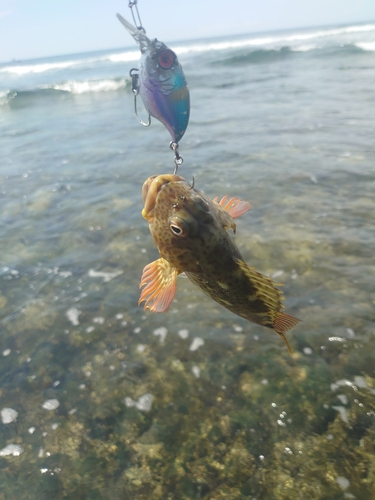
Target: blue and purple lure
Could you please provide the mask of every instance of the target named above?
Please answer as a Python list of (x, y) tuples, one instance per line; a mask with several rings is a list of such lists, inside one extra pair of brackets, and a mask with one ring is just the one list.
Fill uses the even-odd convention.
[(156, 39), (150, 40), (143, 31), (134, 27), (119, 14), (116, 14), (118, 18), (139, 45), (142, 55), (139, 62), (138, 89), (145, 107), (149, 114), (159, 120), (167, 128), (171, 135), (173, 143), (178, 143), (187, 129), (190, 111), (190, 100), (188, 88), (184, 73), (175, 53), (164, 44)]

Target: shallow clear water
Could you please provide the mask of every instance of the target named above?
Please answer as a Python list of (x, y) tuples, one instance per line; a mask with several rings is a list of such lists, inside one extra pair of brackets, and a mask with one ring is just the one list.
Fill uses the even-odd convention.
[(238, 221), (237, 244), (248, 263), (284, 285), (287, 311), (304, 321), (287, 335), (294, 353), (291, 358), (279, 336), (233, 315), (206, 297), (187, 280), (179, 279), (176, 299), (167, 313), (155, 315), (137, 307), (141, 269), (158, 255), (142, 215), (141, 184), (150, 175), (173, 171), (168, 132), (156, 121), (146, 130), (135, 121), (128, 72), (138, 57), (135, 48), (0, 65), (0, 205), (1, 209), (0, 242), (0, 411), (0, 471), (3, 498), (133, 499), (292, 499), (372, 498), (374, 489), (375, 343), (375, 178), (374, 119), (375, 25), (277, 33), (170, 45), (177, 50), (190, 86), (192, 105), (190, 126), (179, 147), (185, 161), (179, 173), (195, 180), (196, 187), (212, 197), (227, 194), (249, 200), (254, 208)]

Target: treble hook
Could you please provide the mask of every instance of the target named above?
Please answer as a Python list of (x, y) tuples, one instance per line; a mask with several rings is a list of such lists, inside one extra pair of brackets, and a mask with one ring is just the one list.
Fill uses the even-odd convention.
[(151, 122), (151, 116), (149, 112), (148, 114), (148, 121), (147, 123), (145, 122), (139, 117), (137, 109), (137, 96), (139, 93), (139, 80), (138, 69), (136, 68), (132, 68), (129, 73), (132, 83), (132, 90), (134, 97), (134, 108), (135, 114), (138, 120), (142, 125), (146, 127), (150, 126)]
[(175, 154), (174, 162), (175, 164), (174, 175), (176, 175), (179, 166), (182, 165), (183, 161), (183, 159), (181, 155), (179, 154), (178, 150), (179, 144), (172, 141), (170, 144), (170, 147)]

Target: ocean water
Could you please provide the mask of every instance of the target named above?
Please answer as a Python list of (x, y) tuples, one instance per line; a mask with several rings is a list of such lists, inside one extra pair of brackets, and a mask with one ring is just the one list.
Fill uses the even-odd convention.
[(211, 197), (228, 194), (251, 201), (252, 210), (238, 221), (236, 242), (248, 263), (283, 284), (287, 311), (303, 321), (287, 335), (294, 355), (290, 357), (282, 340), (273, 332), (234, 316), (198, 291), (188, 280), (179, 279), (175, 301), (166, 313), (155, 315), (137, 306), (142, 268), (158, 255), (142, 215), (141, 185), (149, 175), (174, 171), (168, 132), (155, 119), (149, 129), (141, 127), (134, 116), (129, 70), (136, 65), (140, 54), (129, 38), (129, 48), (0, 64), (0, 414), (0, 499), (231, 499), (375, 499), (375, 112), (375, 23), (171, 43), (160, 33), (154, 33), (177, 52), (191, 91), (191, 121), (179, 149), (185, 160), (179, 172)]

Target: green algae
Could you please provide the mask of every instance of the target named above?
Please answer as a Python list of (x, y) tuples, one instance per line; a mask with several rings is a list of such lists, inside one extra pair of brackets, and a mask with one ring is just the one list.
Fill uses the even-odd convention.
[[(6, 485), (2, 498), (37, 498), (41, 493), (59, 498), (119, 498), (244, 499), (253, 498), (286, 499), (301, 498), (314, 499), (343, 498), (343, 491), (336, 479), (344, 476), (350, 483), (346, 491), (358, 498), (371, 498), (374, 485), (375, 381), (373, 366), (361, 371), (354, 345), (348, 347), (344, 359), (332, 369), (341, 351), (333, 348), (324, 350), (321, 356), (305, 356), (296, 350), (292, 358), (275, 350), (246, 346), (246, 336), (237, 336), (231, 348), (206, 338), (205, 345), (193, 352), (189, 351), (192, 334), (184, 340), (171, 330), (163, 344), (153, 335), (152, 316), (147, 316), (142, 325), (142, 332), (135, 334), (113, 321), (111, 326), (102, 327), (106, 334), (101, 340), (94, 338), (95, 347), (77, 339), (85, 336), (85, 323), (72, 330), (57, 345), (58, 350), (73, 349), (70, 359), (50, 356), (44, 366), (36, 361), (34, 385), (22, 386), (14, 400), (5, 385), (1, 398), (20, 410), (19, 401), (23, 404), (17, 423), (4, 427), (1, 443), (15, 442), (25, 449), (21, 456), (1, 458), (1, 476)], [(341, 385), (338, 392), (347, 398), (346, 410), (348, 422), (332, 407), (342, 405), (329, 385), (343, 377), (345, 373), (348, 380), (361, 374), (360, 385)], [(125, 397), (136, 401), (147, 392), (154, 396), (150, 412), (126, 404)], [(43, 410), (42, 404), (47, 395), (58, 397), (61, 405), (54, 411)], [(11, 483), (17, 479), (27, 486), (27, 492)], [(66, 380), (53, 388), (54, 375)], [(199, 377), (193, 374), (192, 367), (200, 365)], [(26, 430), (33, 425), (38, 429), (32, 435)], [(375, 340), (370, 339), (366, 347), (374, 349)], [(147, 349), (139, 349), (140, 342), (147, 342)]]
[[(346, 493), (360, 499), (371, 498), (375, 483), (374, 439), (375, 435), (375, 375), (373, 364), (375, 341), (371, 328), (372, 312), (365, 306), (373, 300), (373, 293), (349, 286), (346, 278), (330, 274), (322, 285), (309, 258), (301, 264), (294, 262), (295, 254), (285, 253), (282, 268), (289, 302), (303, 289), (317, 285), (329, 302), (316, 295), (313, 303), (300, 304), (299, 315), (305, 322), (290, 337), (294, 356), (289, 357), (277, 336), (231, 315), (206, 299), (203, 307), (193, 303), (203, 299), (187, 280), (182, 280), (176, 301), (168, 314), (161, 316), (146, 314), (136, 307), (138, 271), (130, 269), (107, 282), (101, 277), (93, 278), (85, 271), (78, 279), (56, 270), (49, 274), (41, 289), (42, 297), (33, 299), (4, 326), (3, 346), (11, 348), (11, 353), (3, 357), (1, 399), (4, 407), (15, 408), (19, 413), (17, 421), (2, 427), (0, 448), (12, 443), (22, 446), (24, 452), (19, 456), (0, 457), (0, 474), (4, 488), (0, 498), (128, 499), (300, 499), (341, 499)], [(76, 303), (80, 313), (78, 324), (72, 325), (65, 312), (72, 303), (53, 300), (63, 287), (77, 297), (77, 285), (88, 294)], [(149, 411), (138, 408), (137, 404), (146, 393), (154, 396)], [(359, 300), (351, 312), (338, 307), (341, 301), (351, 301), (354, 293)], [(60, 406), (51, 412), (43, 408), (43, 402), (57, 398)], [(168, 333), (163, 343), (154, 333), (159, 326), (167, 327)], [(189, 350), (194, 337), (202, 337), (205, 343), (194, 351)], [(118, 240), (114, 251), (125, 254), (130, 250)], [(113, 264), (101, 265), (103, 272), (117, 271)], [(132, 297), (125, 308), (119, 299), (121, 295)], [(345, 478), (350, 484), (344, 491), (337, 478)], [(138, 255), (137, 266), (141, 270), (144, 256)], [(10, 286), (3, 294), (12, 303)], [(189, 331), (188, 337), (177, 334), (187, 326)], [(341, 380), (349, 382), (332, 389), (332, 385)], [(294, 269), (298, 269), (296, 280), (291, 277)], [(42, 270), (35, 277), (44, 279)], [(194, 310), (194, 321), (187, 319)], [(268, 247), (263, 244), (259, 256)]]
[[(247, 262), (284, 285), (287, 310), (304, 321), (287, 335), (294, 354), (290, 357), (277, 334), (239, 319), (202, 295), (188, 280), (179, 280), (176, 298), (167, 314), (153, 315), (137, 306), (141, 268), (158, 256), (139, 214), (140, 206), (128, 199), (114, 198), (113, 209), (100, 205), (92, 211), (75, 212), (71, 219), (76, 231), (57, 232), (46, 247), (35, 241), (31, 249), (13, 233), (9, 269), (2, 271), (0, 395), (2, 408), (14, 408), (18, 413), (17, 421), (0, 426), (0, 450), (12, 443), (23, 447), (20, 456), (0, 456), (1, 499), (67, 499), (71, 500), (128, 499), (267, 500), (372, 498), (375, 487), (375, 448), (374, 293), (370, 273), (375, 261), (363, 234), (359, 234), (351, 218), (343, 223), (338, 210), (320, 218), (321, 206), (309, 217), (310, 184), (302, 177), (294, 196), (274, 201), (275, 206), (263, 212), (255, 225), (250, 211), (249, 222), (239, 220), (237, 242)], [(366, 221), (374, 203), (365, 197), (350, 208)], [(31, 201), (27, 211), (36, 221), (42, 209), (52, 210), (49, 196), (38, 205)], [(331, 189), (316, 191), (314, 202), (330, 206)], [(134, 210), (134, 226), (124, 225), (116, 210)], [(261, 205), (262, 189), (249, 198), (254, 207)], [(45, 401), (57, 399), (60, 405), (51, 411), (45, 408)], [(197, 336), (205, 342), (196, 350), (189, 349)], [(74, 309), (79, 313), (76, 320), (67, 312)], [(160, 326), (168, 330), (165, 340), (160, 333)], [(235, 194), (246, 198), (237, 185)], [(347, 193), (337, 194), (339, 203)], [(151, 396), (147, 407), (142, 398)]]

